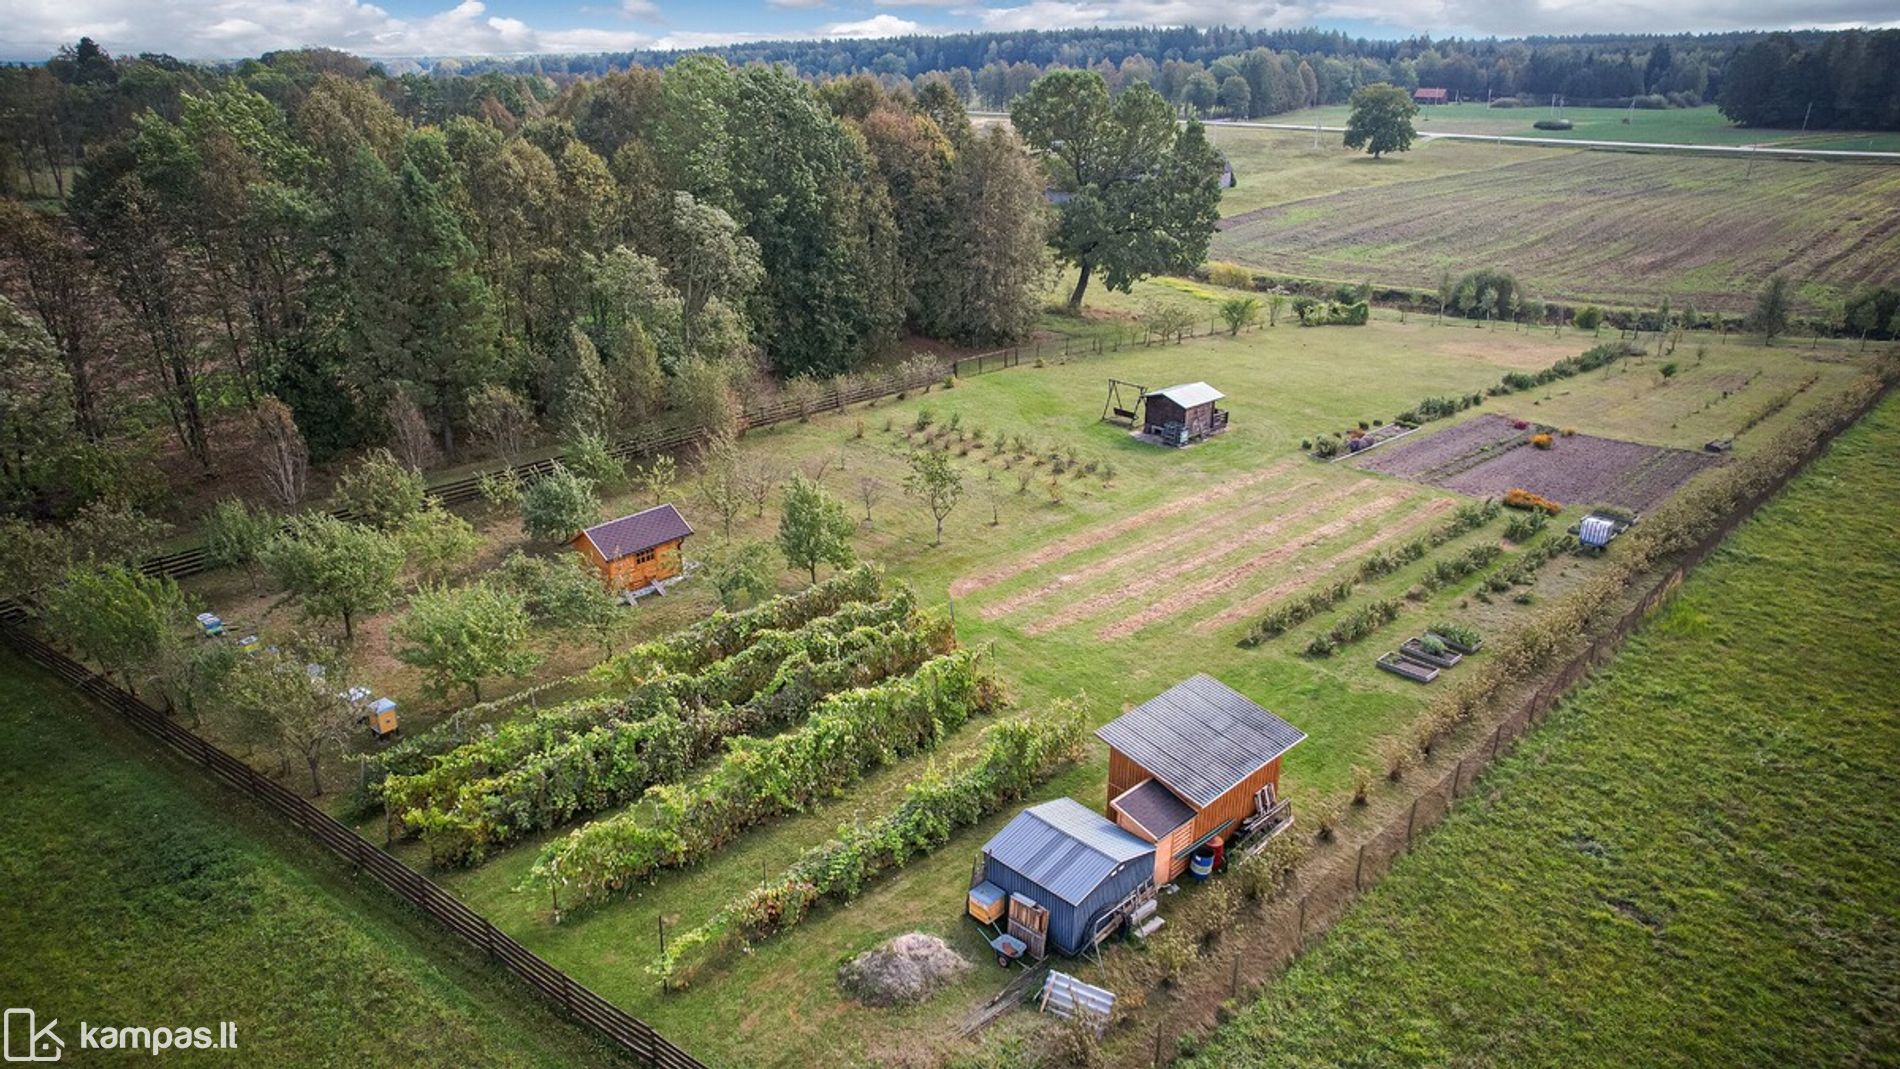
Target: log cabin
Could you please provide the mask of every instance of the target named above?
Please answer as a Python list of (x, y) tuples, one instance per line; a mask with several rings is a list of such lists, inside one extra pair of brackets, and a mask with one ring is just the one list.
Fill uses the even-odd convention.
[(1216, 402), (1225, 398), (1223, 394), (1203, 381), (1177, 385), (1149, 392), (1143, 397), (1144, 409), (1143, 432), (1167, 445), (1180, 446), (1223, 432), (1228, 427), (1228, 412), (1216, 408)]
[(1169, 883), (1186, 870), (1195, 851), (1207, 846), (1220, 853), (1242, 841), (1259, 844), (1291, 823), (1290, 805), (1279, 796), (1280, 758), (1307, 735), (1207, 674), (1197, 674), (1103, 726), (1095, 732), (1109, 747), (1107, 818), (1144, 841), (1155, 844), (1155, 884)]
[(574, 538), (572, 545), (600, 574), (604, 582), (613, 590), (637, 590), (680, 575), (683, 569), (682, 544), (694, 531), (671, 503), (662, 505), (587, 528)]

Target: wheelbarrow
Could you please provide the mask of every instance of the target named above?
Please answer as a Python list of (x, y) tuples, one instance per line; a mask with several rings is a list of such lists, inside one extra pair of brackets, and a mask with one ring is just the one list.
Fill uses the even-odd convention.
[(1024, 955), (1028, 948), (1023, 940), (1008, 934), (1002, 934), (988, 941), (997, 955), (998, 965), (1005, 969)]

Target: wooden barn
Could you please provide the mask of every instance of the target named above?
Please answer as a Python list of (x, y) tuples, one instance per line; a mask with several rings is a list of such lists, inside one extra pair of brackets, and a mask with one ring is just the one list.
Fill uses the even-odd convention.
[(1154, 897), (1154, 846), (1075, 801), (1063, 798), (1027, 808), (984, 845), (970, 892), (970, 913), (983, 923), (996, 924), (1007, 916), (1009, 933), (1027, 942), (1029, 956), (1040, 958), (1049, 949), (1071, 956), (1087, 953), (1131, 919)]
[(1416, 103), (1424, 105), (1441, 105), (1449, 102), (1449, 91), (1444, 88), (1419, 88), (1413, 93), (1413, 98)]
[(1207, 674), (1197, 674), (1100, 728), (1096, 734), (1109, 745), (1108, 816), (1122, 828), (1155, 846), (1155, 883), (1169, 883), (1181, 874), (1198, 848), (1230, 850), (1259, 844), (1291, 824), (1291, 804), (1279, 796), (1280, 758), (1307, 735)]
[(1228, 412), (1217, 408), (1215, 403), (1225, 398), (1224, 394), (1204, 382), (1193, 382), (1148, 392), (1143, 397), (1143, 431), (1167, 445), (1182, 446), (1224, 431), (1228, 425)]
[(682, 544), (694, 531), (672, 504), (665, 504), (588, 528), (575, 537), (572, 544), (600, 573), (607, 584), (614, 589), (636, 590), (681, 574), (683, 569)]

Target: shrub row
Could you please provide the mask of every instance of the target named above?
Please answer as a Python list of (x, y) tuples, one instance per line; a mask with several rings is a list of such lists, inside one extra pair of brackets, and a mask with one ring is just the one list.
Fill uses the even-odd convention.
[(762, 631), (792, 629), (816, 618), (834, 613), (847, 604), (876, 600), (881, 592), (881, 576), (868, 562), (839, 573), (798, 593), (782, 596), (749, 609), (731, 613), (719, 611), (707, 619), (669, 635), (640, 644), (603, 664), (596, 672), (636, 683), (658, 668), (676, 672), (692, 671), (741, 651)]
[(1462, 504), (1447, 521), (1425, 534), (1390, 550), (1376, 551), (1361, 561), (1357, 578), (1344, 580), (1277, 607), (1253, 626), (1237, 643), (1243, 648), (1252, 648), (1347, 600), (1358, 582), (1379, 578), (1423, 557), (1430, 549), (1450, 541), (1489, 522), (1499, 514), (1501, 508), (1494, 500)]
[(1549, 515), (1541, 510), (1533, 512), (1517, 514), (1510, 517), (1505, 526), (1505, 538), (1514, 543), (1525, 543), (1544, 530), (1548, 523)]
[(636, 798), (653, 785), (679, 779), (727, 740), (782, 728), (808, 714), (825, 696), (907, 672), (954, 645), (954, 637), (941, 618), (920, 618), (909, 627), (868, 626), (789, 652), (780, 662), (771, 681), (743, 706), (724, 705), (696, 710), (675, 706), (633, 722), (614, 721), (580, 732), (496, 775), (471, 781), (433, 807), (405, 812), (404, 824), (421, 835), (438, 865), (474, 862), (494, 846)]
[(1502, 396), (1536, 387), (1603, 367), (1626, 356), (1639, 354), (1641, 350), (1620, 341), (1596, 346), (1578, 355), (1561, 359), (1544, 369), (1535, 373), (1511, 372), (1505, 374), (1497, 385), (1487, 388), (1484, 394), (1470, 394), (1453, 397), (1426, 398), (1412, 408), (1398, 414), (1394, 421), (1409, 427), (1450, 416), (1482, 404), (1485, 396)]
[(1388, 599), (1378, 599), (1364, 605), (1343, 617), (1328, 631), (1316, 636), (1304, 651), (1310, 656), (1319, 657), (1331, 656), (1342, 646), (1358, 641), (1397, 617), (1400, 609), (1399, 601)]
[[(793, 628), (852, 603), (875, 600), (881, 591), (881, 577), (868, 563), (835, 575), (799, 593), (788, 595), (738, 613), (717, 612), (707, 620), (666, 637), (646, 642), (606, 662), (592, 673), (598, 682), (632, 682), (645, 677), (656, 665), (686, 672), (738, 652), (761, 630)], [(466, 709), (434, 729), (400, 740), (366, 763), (365, 780), (372, 790), (388, 775), (420, 773), (428, 768), (433, 760), (466, 744), (459, 727), (473, 713), (520, 700), (522, 694)]]
[(1491, 592), (1502, 593), (1517, 585), (1529, 582), (1540, 569), (1550, 560), (1573, 549), (1577, 542), (1568, 534), (1559, 534), (1531, 545), (1515, 558), (1486, 578), (1484, 587)]
[(597, 903), (665, 868), (686, 866), (708, 856), (749, 828), (773, 816), (801, 809), (859, 779), (868, 769), (932, 747), (974, 713), (992, 708), (998, 697), (995, 682), (977, 666), (975, 653), (963, 650), (926, 662), (913, 675), (824, 698), (801, 728), (769, 739), (734, 738), (724, 759), (706, 776), (690, 784), (669, 784), (651, 789), (640, 806), (605, 820), (591, 822), (546, 847), (534, 865), (529, 881), (553, 892), (556, 911)]
[(1274, 638), (1302, 622), (1331, 608), (1349, 597), (1356, 585), (1356, 580), (1348, 578), (1279, 606), (1265, 616), (1240, 640), (1239, 645), (1244, 648), (1254, 648), (1269, 639)]
[(905, 799), (893, 810), (873, 822), (839, 828), (838, 837), (805, 852), (783, 872), (727, 904), (702, 925), (669, 939), (666, 950), (648, 969), (672, 987), (686, 986), (702, 968), (740, 947), (761, 941), (802, 922), (820, 901), (853, 899), (874, 879), (944, 845), (956, 831), (975, 824), (1022, 797), (1051, 774), (1058, 765), (1080, 758), (1086, 722), (1079, 706), (1063, 702), (1050, 714), (997, 724), (986, 729), (979, 757), (947, 774), (931, 769), (907, 788)]
[(658, 669), (623, 696), (574, 702), (506, 723), (437, 757), (428, 768), (413, 773), (388, 775), (380, 791), (393, 820), (401, 821), (407, 812), (430, 807), (453, 797), (466, 783), (510, 769), (580, 733), (607, 723), (635, 723), (663, 714), (681, 716), (682, 710), (743, 703), (771, 685), (788, 657), (807, 650), (817, 653), (820, 661), (844, 654), (838, 640), (863, 627), (911, 631), (918, 625), (915, 594), (903, 585), (882, 602), (847, 604), (834, 613), (808, 621), (793, 631), (755, 631), (751, 646), (689, 674)]
[(1497, 559), (1501, 552), (1496, 544), (1486, 543), (1467, 547), (1463, 552), (1435, 561), (1429, 571), (1421, 578), (1417, 587), (1407, 596), (1419, 596), (1428, 595), (1485, 567)]

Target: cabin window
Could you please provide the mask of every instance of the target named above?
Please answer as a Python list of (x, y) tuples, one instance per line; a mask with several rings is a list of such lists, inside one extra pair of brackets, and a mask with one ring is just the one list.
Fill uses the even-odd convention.
[(648, 563), (654, 560), (657, 552), (656, 548), (648, 548), (637, 551), (634, 557), (636, 563)]

